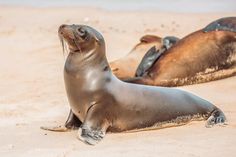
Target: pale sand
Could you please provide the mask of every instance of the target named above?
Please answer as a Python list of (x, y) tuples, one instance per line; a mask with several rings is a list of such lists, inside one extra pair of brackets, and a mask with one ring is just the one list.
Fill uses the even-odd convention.
[(0, 157), (7, 157), (18, 156), (23, 157), (31, 156), (42, 157), (95, 156), (115, 156), (119, 157), (126, 156), (144, 157), (155, 156), (177, 156), (181, 157), (212, 156), (216, 157), (231, 156), (235, 156), (236, 150), (236, 77), (232, 77), (227, 79), (196, 85), (180, 88), (194, 93), (214, 103), (224, 111), (228, 119), (229, 126), (223, 127), (217, 126), (209, 129), (204, 126), (205, 122), (193, 122), (184, 126), (144, 132), (132, 133), (108, 134), (102, 142), (95, 146), (89, 146), (76, 139), (76, 131), (64, 133), (47, 132), (39, 129), (39, 126), (63, 124), (68, 114), (69, 107), (64, 88), (63, 77), (63, 66), (65, 61), (62, 54), (62, 50), (57, 35), (57, 29), (59, 25), (64, 23), (87, 24), (96, 28), (104, 35), (107, 45), (107, 58), (111, 61), (125, 55), (138, 41), (141, 36), (145, 34), (154, 34), (162, 36), (173, 35), (180, 37), (199, 29), (215, 19), (225, 16), (231, 16), (236, 15), (236, 13), (188, 14), (153, 12), (110, 12), (99, 9), (87, 8), (44, 8), (39, 9), (33, 8), (0, 7), (0, 96)]

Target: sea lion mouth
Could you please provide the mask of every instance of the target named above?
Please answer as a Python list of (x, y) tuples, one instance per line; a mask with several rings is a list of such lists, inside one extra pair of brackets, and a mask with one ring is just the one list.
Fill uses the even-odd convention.
[(82, 52), (81, 47), (79, 43), (75, 33), (71, 27), (72, 26), (62, 25), (61, 25), (58, 30), (58, 34), (63, 50), (63, 54), (65, 54), (65, 52), (70, 53), (80, 53)]

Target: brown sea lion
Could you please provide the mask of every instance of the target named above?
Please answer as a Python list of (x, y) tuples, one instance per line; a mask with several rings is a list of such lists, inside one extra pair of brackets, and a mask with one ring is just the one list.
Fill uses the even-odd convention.
[[(235, 75), (236, 73), (236, 17), (228, 17), (226, 18), (222, 18), (211, 23), (204, 28), (189, 35), (185, 37), (180, 40), (176, 44), (166, 51), (157, 57), (157, 59), (152, 59), (156, 53), (146, 56), (142, 59), (141, 63), (138, 67), (135, 78), (125, 80), (128, 82), (140, 84), (160, 86), (177, 86), (193, 84), (211, 81), (220, 79)], [(162, 52), (163, 48), (159, 51)]]
[(143, 129), (149, 127), (163, 128), (167, 124), (173, 123), (177, 125), (185, 124), (191, 120), (207, 119), (207, 126), (211, 126), (217, 123), (225, 123), (225, 117), (223, 112), (211, 103), (196, 96), (190, 93), (177, 89), (139, 85), (127, 83), (120, 80), (113, 75), (105, 55), (105, 42), (101, 34), (91, 27), (83, 25), (62, 25), (59, 29), (60, 36), (68, 45), (70, 51), (65, 63), (64, 72), (65, 85), (71, 110), (70, 117), (66, 124), (71, 128), (80, 126), (78, 138), (88, 144), (95, 144), (102, 139), (107, 131), (116, 132), (138, 129)]
[(162, 39), (162, 38), (157, 36), (151, 35), (146, 35), (142, 37), (141, 36), (140, 42), (131, 50), (132, 51), (122, 58), (121, 58), (109, 63), (113, 73), (120, 79), (124, 79), (132, 77), (135, 75), (135, 72), (137, 68), (140, 63), (146, 52), (149, 54), (155, 53), (158, 50), (164, 45), (167, 49), (171, 47), (177, 40), (180, 40), (176, 37), (168, 36)]

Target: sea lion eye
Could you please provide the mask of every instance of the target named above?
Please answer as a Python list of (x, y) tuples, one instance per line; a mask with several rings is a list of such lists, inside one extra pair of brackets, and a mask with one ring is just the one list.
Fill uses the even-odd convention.
[(83, 28), (78, 28), (77, 30), (78, 34), (80, 37), (85, 38), (87, 34), (86, 30), (82, 29)]

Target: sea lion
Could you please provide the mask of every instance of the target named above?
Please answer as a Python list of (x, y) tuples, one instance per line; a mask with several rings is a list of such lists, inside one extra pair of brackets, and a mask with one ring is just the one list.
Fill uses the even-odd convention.
[(107, 131), (115, 132), (119, 132), (138, 129), (143, 129), (154, 126), (154, 127), (161, 128), (168, 124), (175, 123), (175, 125), (181, 125), (193, 120), (207, 119), (207, 126), (212, 126), (217, 123), (224, 123), (226, 119), (223, 112), (211, 103), (185, 91), (175, 89), (132, 84), (121, 81), (113, 75), (105, 55), (105, 42), (102, 35), (97, 31), (91, 27), (84, 25), (62, 25), (59, 29), (59, 34), (63, 41), (67, 42), (69, 49), (69, 54), (66, 60), (64, 71), (64, 75), (65, 85), (71, 110), (70, 119), (70, 128), (76, 127), (80, 125), (78, 136), (79, 139), (88, 144), (94, 144), (103, 139)]
[[(126, 79), (126, 82), (149, 85), (162, 86), (177, 86), (201, 83), (224, 78), (235, 75), (236, 73), (236, 17), (225, 17), (217, 20), (211, 23), (204, 28), (193, 33), (185, 37), (180, 40), (174, 45), (159, 56), (155, 53), (145, 56), (139, 66), (136, 72), (136, 78)], [(159, 50), (162, 52), (162, 49)]]
[(177, 37), (169, 36), (163, 38), (153, 35), (146, 35), (140, 38), (140, 43), (137, 44), (127, 55), (122, 58), (116, 60), (109, 63), (113, 73), (120, 79), (126, 79), (134, 76), (137, 68), (140, 63), (141, 60), (147, 51), (148, 53), (147, 54), (155, 52), (161, 48), (161, 47), (165, 46), (167, 49), (171, 47), (178, 39)]

